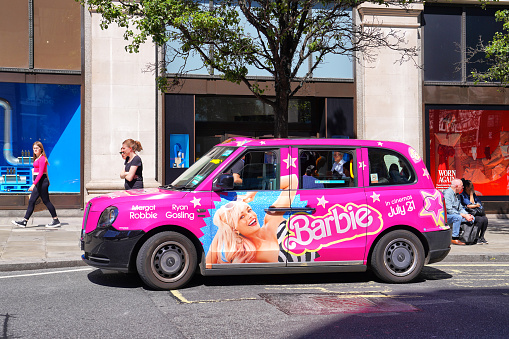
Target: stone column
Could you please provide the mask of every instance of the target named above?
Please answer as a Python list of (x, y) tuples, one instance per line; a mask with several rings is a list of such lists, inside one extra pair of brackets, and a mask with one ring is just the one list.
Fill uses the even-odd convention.
[[(422, 84), (421, 51), (414, 61), (410, 60), (399, 64), (401, 56), (399, 52), (385, 48), (374, 51), (377, 55), (374, 62), (361, 61), (361, 65), (356, 64), (357, 116), (357, 132), (358, 138), (366, 139), (400, 141), (410, 145), (424, 157), (424, 149), (422, 101)], [(421, 46), (421, 32), (420, 15), (424, 8), (423, 3), (411, 4), (406, 7), (377, 5), (368, 3), (364, 3), (358, 7), (356, 20), (365, 27), (377, 27), (387, 34), (391, 29), (397, 30), (399, 35), (403, 35), (408, 47)]]
[[(139, 154), (143, 162), (144, 187), (156, 187), (161, 184), (155, 180), (157, 171), (156, 166), (156, 134), (161, 138), (161, 132), (156, 133), (156, 93), (154, 72), (147, 70), (148, 63), (154, 64), (156, 51), (153, 43), (147, 43), (141, 46), (139, 53), (129, 54), (124, 47), (128, 44), (123, 38), (123, 30), (112, 23), (106, 31), (100, 28), (100, 14), (85, 11), (84, 19), (85, 93), (84, 143), (83, 147), (84, 161), (84, 188), (85, 202), (98, 195), (124, 189), (124, 180), (118, 176), (124, 164), (119, 152), (123, 140), (131, 138), (141, 142), (143, 149)], [(160, 116), (161, 112), (157, 112), (159, 116), (159, 126), (161, 121)]]

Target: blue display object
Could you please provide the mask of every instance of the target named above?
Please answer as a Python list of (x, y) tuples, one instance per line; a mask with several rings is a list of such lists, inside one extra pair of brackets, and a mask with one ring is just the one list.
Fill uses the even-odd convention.
[(171, 152), (170, 159), (170, 167), (175, 168), (189, 168), (189, 134), (170, 134), (170, 148)]
[(42, 141), (49, 162), (48, 173), (51, 184), (49, 188), (49, 192), (79, 193), (81, 185), (80, 181), (81, 173), (80, 161), (81, 157), (81, 128), (80, 85), (6, 83), (0, 83), (0, 119), (3, 123), (4, 128), (0, 130), (0, 145), (4, 153), (0, 157), (0, 193), (12, 193), (27, 192), (33, 180), (32, 175), (32, 146), (35, 141)]

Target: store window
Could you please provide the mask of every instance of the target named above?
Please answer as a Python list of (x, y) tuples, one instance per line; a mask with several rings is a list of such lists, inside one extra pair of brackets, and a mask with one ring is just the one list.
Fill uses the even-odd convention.
[(80, 193), (81, 154), (81, 120), (80, 85), (33, 84), (21, 83), (0, 83), (0, 118), (5, 128), (0, 129), (0, 145), (3, 151), (0, 157), (0, 193), (20, 193), (27, 192), (33, 181), (32, 172), (33, 155), (32, 146), (35, 141), (42, 142), (49, 162), (48, 173), (51, 183), (49, 189), (50, 193)]
[(476, 48), (481, 40), (485, 44), (492, 40), (495, 32), (502, 32), (502, 23), (495, 20), (495, 12), (503, 7), (495, 6), (484, 9), (479, 6), (462, 6), (430, 5), (426, 4), (423, 17), (424, 37), (424, 80), (428, 82), (441, 82), (464, 83), (473, 81), (472, 71), (476, 70), (482, 72), (488, 70), (488, 64), (484, 62), (485, 54), (479, 53), (472, 57), (470, 51)]
[[(165, 58), (167, 65), (167, 73), (172, 74), (205, 75), (222, 75), (216, 70), (209, 69), (203, 65), (203, 62), (199, 53), (191, 52), (187, 58), (183, 58), (180, 54), (182, 50), (182, 41), (171, 41), (166, 45), (165, 52)], [(353, 79), (353, 59), (345, 55), (330, 54), (325, 55), (320, 65), (316, 68), (312, 74), (312, 78), (339, 79), (343, 79), (348, 80)], [(243, 26), (245, 34), (249, 36), (258, 36), (257, 30), (252, 25), (248, 24), (244, 16), (240, 13), (239, 17), (241, 26)], [(253, 65), (246, 64), (248, 71), (248, 76), (272, 77), (270, 73)], [(304, 77), (310, 70), (310, 61), (313, 61), (316, 55), (312, 55), (309, 60), (305, 60), (300, 67), (296, 75), (298, 77)], [(346, 14), (348, 14), (341, 23), (342, 25), (351, 24), (352, 19), (351, 15), (352, 11), (347, 9)], [(210, 8), (212, 1), (206, 0), (199, 0), (198, 3), (205, 9)], [(343, 37), (345, 49), (349, 49), (351, 46), (350, 41), (347, 36)], [(317, 4), (316, 11), (324, 6)], [(250, 5), (257, 6), (256, 1)]]
[(470, 180), (474, 183), (477, 194), (487, 196), (504, 196), (509, 194), (509, 106), (504, 106), (487, 108), (486, 106), (438, 106), (428, 105), (426, 111), (429, 119), (430, 165), (430, 174), (437, 189), (445, 189), (449, 187), (452, 179), (457, 178), (464, 178)]
[[(195, 105), (196, 145), (196, 157), (198, 158), (214, 145), (219, 143), (231, 137), (240, 136), (257, 138), (272, 137), (274, 132), (274, 113), (272, 107), (253, 97), (221, 96), (195, 96)], [(318, 134), (325, 135), (325, 100), (321, 98), (295, 98), (289, 101), (288, 126), (290, 136), (314, 137)]]

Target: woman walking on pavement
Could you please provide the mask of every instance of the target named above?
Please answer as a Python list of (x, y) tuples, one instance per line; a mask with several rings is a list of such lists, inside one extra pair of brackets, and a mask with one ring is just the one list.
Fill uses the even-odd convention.
[(12, 221), (13, 224), (25, 228), (28, 220), (32, 215), (36, 201), (40, 196), (53, 218), (52, 222), (46, 225), (46, 227), (51, 228), (59, 227), (61, 225), (57, 216), (55, 208), (49, 198), (49, 193), (48, 189), (50, 184), (48, 177), (47, 168), (49, 164), (42, 144), (39, 140), (33, 143), (33, 157), (34, 175), (37, 175), (29, 189), (32, 192), (30, 196), (28, 207), (23, 220), (17, 221)]
[(124, 186), (126, 190), (135, 189), (139, 189), (143, 188), (143, 179), (142, 172), (143, 170), (142, 159), (135, 153), (143, 150), (140, 142), (132, 139), (128, 139), (123, 142), (121, 150), (122, 157), (126, 160), (124, 169), (120, 172), (120, 178), (125, 180)]

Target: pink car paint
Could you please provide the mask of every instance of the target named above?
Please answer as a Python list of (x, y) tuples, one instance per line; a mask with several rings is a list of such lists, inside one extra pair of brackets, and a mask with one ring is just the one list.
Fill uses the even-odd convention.
[[(442, 196), (434, 187), (424, 163), (416, 151), (408, 145), (396, 142), (341, 139), (258, 139), (236, 138), (218, 145), (169, 186), (111, 193), (92, 199), (87, 205), (84, 217), (82, 236), (83, 259), (92, 266), (123, 271), (136, 270), (148, 286), (160, 289), (178, 288), (187, 282), (198, 265), (203, 275), (266, 273), (342, 271), (361, 271), (372, 268), (381, 279), (391, 282), (404, 282), (412, 280), (419, 274), (423, 264), (443, 260), (450, 250), (450, 227), (445, 223)], [(218, 186), (221, 179), (230, 179), (229, 168), (247, 154), (251, 162), (245, 163), (243, 185), (252, 180), (262, 188), (228, 187), (224, 189)], [(300, 181), (306, 162), (318, 165), (318, 157), (326, 158), (328, 168), (314, 178), (315, 183), (323, 188), (305, 189)], [(333, 178), (330, 173), (331, 151), (342, 150), (345, 173)], [(388, 170), (390, 161), (402, 172), (407, 167), (408, 176)], [(247, 177), (247, 165), (260, 170), (257, 176)], [(232, 218), (233, 208), (239, 208), (238, 220), (228, 221)], [(241, 224), (244, 217), (252, 223)], [(375, 163), (383, 170), (378, 173)]]

